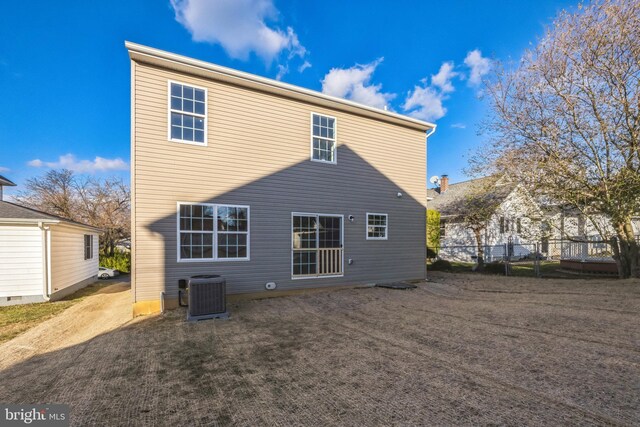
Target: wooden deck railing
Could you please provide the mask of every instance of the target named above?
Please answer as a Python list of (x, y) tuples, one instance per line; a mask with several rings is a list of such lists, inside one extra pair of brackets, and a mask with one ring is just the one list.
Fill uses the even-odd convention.
[(337, 275), (342, 274), (342, 248), (321, 248), (317, 250), (318, 252), (318, 275)]

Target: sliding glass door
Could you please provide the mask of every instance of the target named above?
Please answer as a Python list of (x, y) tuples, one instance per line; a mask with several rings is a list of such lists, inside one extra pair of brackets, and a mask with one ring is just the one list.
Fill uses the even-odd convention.
[(294, 278), (308, 277), (339, 276), (343, 274), (343, 219), (342, 215), (308, 214), (293, 214), (292, 219), (292, 274)]

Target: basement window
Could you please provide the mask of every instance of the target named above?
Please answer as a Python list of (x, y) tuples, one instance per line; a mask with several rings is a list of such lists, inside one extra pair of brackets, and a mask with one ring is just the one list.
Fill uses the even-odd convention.
[(206, 106), (207, 93), (206, 89), (180, 83), (169, 81), (169, 140), (171, 141), (187, 143), (199, 145), (206, 145), (207, 104)]
[(179, 203), (178, 208), (178, 261), (198, 261), (249, 260), (249, 206)]

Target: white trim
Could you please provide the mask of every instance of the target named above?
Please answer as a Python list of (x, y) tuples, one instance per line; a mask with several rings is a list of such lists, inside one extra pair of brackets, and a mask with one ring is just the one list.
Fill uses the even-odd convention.
[[(167, 83), (167, 135), (168, 141), (206, 147), (208, 143), (208, 92), (207, 88), (191, 84), (169, 79)], [(204, 115), (176, 110), (171, 109), (171, 84), (178, 84), (196, 89), (203, 90), (205, 99), (204, 104), (205, 110)], [(186, 115), (190, 115), (196, 118), (204, 118), (204, 142), (191, 141), (171, 138), (171, 113), (173, 112)]]
[[(219, 203), (190, 202), (178, 201), (176, 205), (176, 262), (181, 263), (219, 262), (237, 262), (250, 261), (250, 239), (251, 217), (249, 205), (242, 205)], [(192, 205), (211, 206), (214, 210), (214, 221), (212, 233), (212, 238), (213, 248), (212, 252), (213, 258), (188, 258), (182, 259), (180, 256), (181, 252), (180, 247), (180, 205)], [(244, 258), (218, 258), (217, 253), (218, 234), (217, 225), (218, 206), (226, 207), (230, 207), (247, 209), (247, 229), (246, 233), (247, 239), (247, 256)], [(200, 231), (193, 231), (194, 233), (201, 232), (208, 233), (207, 229)], [(236, 232), (243, 234), (246, 232)]]
[(130, 261), (131, 292), (133, 296), (133, 302), (137, 301), (136, 270), (136, 225), (136, 176), (136, 88), (136, 62), (131, 59), (130, 84), (131, 89), (130, 100), (130, 121), (131, 119), (130, 128), (130, 236), (131, 240)]
[[(337, 127), (337, 123), (338, 121), (336, 117), (320, 113), (312, 112), (310, 114), (310, 160), (314, 162), (337, 165), (338, 146)], [(313, 116), (315, 115), (321, 117), (329, 118), (334, 120), (334, 138), (326, 138), (317, 136), (317, 138), (328, 140), (333, 140), (334, 148), (333, 157), (333, 161), (329, 161), (318, 159), (314, 159), (313, 144), (314, 135), (313, 132)]]
[[(0, 218), (0, 224), (5, 224), (14, 225), (18, 224), (33, 225), (37, 225), (41, 223), (48, 224), (58, 224), (62, 222), (59, 220), (40, 219), (14, 218)], [(94, 229), (88, 226), (86, 227)]]
[[(300, 276), (302, 275), (296, 276), (292, 275), (291, 280), (295, 280), (316, 279), (335, 278), (339, 278), (344, 277), (344, 273), (340, 275), (319, 275), (321, 276), (315, 275), (310, 275)], [(344, 257), (344, 252), (343, 254), (343, 259)], [(344, 264), (343, 266), (343, 271), (344, 269)]]
[(0, 218), (0, 225), (37, 225), (41, 224), (52, 225), (56, 225), (72, 227), (80, 229), (87, 231), (88, 230), (95, 233), (100, 233), (103, 231), (101, 229), (91, 226), (72, 222), (64, 220), (35, 219), (20, 218)]
[(259, 87), (263, 90), (274, 88), (290, 92), (289, 96), (296, 95), (308, 96), (334, 104), (338, 107), (343, 106), (358, 110), (368, 116), (374, 115), (396, 121), (425, 131), (436, 128), (435, 124), (384, 110), (368, 106), (308, 89), (225, 67), (180, 55), (131, 42), (125, 40), (125, 46), (134, 60), (140, 60), (146, 58), (155, 58), (176, 64), (180, 64), (208, 72), (213, 79), (234, 78), (239, 85)]
[[(290, 220), (291, 242), (290, 251), (291, 249), (290, 258), (290, 271), (292, 280), (313, 279), (335, 278), (344, 277), (345, 264), (344, 263), (345, 252), (344, 231), (345, 227), (344, 216), (343, 214), (311, 213), (303, 212), (292, 212)], [(293, 259), (294, 249), (293, 245), (294, 241), (293, 224), (293, 220), (294, 216), (309, 216), (317, 218), (321, 216), (330, 217), (336, 217), (341, 219), (341, 241), (342, 257), (341, 261), (342, 269), (342, 274), (338, 275), (293, 275)], [(319, 237), (318, 233), (316, 235), (316, 241)]]
[[(389, 230), (389, 221), (388, 214), (384, 213), (367, 212), (366, 215), (366, 226), (365, 230), (366, 240), (388, 240)], [(369, 215), (385, 216), (385, 237), (369, 237), (368, 229), (369, 227)]]

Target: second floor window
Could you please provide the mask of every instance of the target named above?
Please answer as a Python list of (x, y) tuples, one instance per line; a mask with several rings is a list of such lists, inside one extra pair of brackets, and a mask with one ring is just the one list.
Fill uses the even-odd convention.
[(199, 88), (174, 82), (169, 83), (170, 88), (169, 113), (170, 117), (169, 134), (169, 140), (174, 141), (206, 145), (206, 89)]
[(332, 163), (336, 164), (336, 119), (332, 117), (316, 114), (312, 114), (312, 147), (311, 160)]

